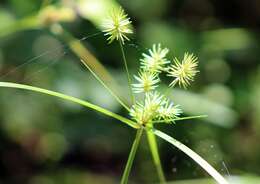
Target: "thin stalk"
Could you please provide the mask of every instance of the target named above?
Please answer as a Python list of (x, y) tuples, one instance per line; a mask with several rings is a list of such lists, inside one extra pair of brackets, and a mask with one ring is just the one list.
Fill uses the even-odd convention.
[(32, 91), (45, 94), (63, 99), (79, 104), (88, 108), (99, 112), (106, 115), (114, 118), (120, 121), (125, 123), (130, 126), (136, 129), (140, 127), (138, 124), (128, 119), (110, 111), (99, 106), (95, 105), (91, 103), (74, 97), (60, 93), (53, 91), (37, 87), (26, 85), (8, 82), (0, 82), (0, 87), (12, 88), (16, 88), (21, 89)]
[(127, 63), (125, 53), (123, 46), (122, 41), (119, 41), (121, 51), (124, 63), (125, 69), (127, 74), (128, 82), (129, 91), (131, 96), (132, 104), (136, 103), (135, 102), (135, 98), (131, 87), (132, 82), (130, 76)]
[(166, 182), (166, 181), (162, 167), (160, 158), (158, 150), (158, 146), (156, 141), (156, 137), (155, 136), (152, 132), (146, 131), (147, 135), (147, 137), (151, 153), (152, 153), (153, 160), (156, 168), (160, 183), (161, 184), (165, 184)]
[(128, 111), (130, 111), (130, 108), (116, 95), (113, 91), (113, 90), (108, 87), (96, 73), (88, 66), (86, 62), (82, 61), (81, 61), (87, 68), (91, 73), (103, 86), (107, 91), (108, 89), (108, 91), (118, 102), (119, 103)]
[[(120, 99), (124, 99), (123, 101), (127, 102), (126, 101), (121, 94), (120, 95), (117, 89), (120, 87), (118, 85), (110, 73), (106, 68), (79, 40), (75, 38), (68, 32), (64, 29), (62, 29), (61, 33), (57, 33), (53, 32), (53, 34), (55, 34), (59, 36), (69, 47), (75, 55), (77, 55), (80, 59), (84, 66), (88, 66), (102, 81), (107, 87), (109, 83), (109, 87), (110, 89), (116, 96), (120, 96)], [(85, 40), (86, 36), (83, 40)]]
[[(161, 184), (165, 184), (166, 182), (166, 181), (163, 171), (159, 154), (158, 147), (156, 140), (156, 138), (154, 134), (152, 132), (146, 131), (147, 135), (147, 137), (150, 149), (152, 155), (153, 161), (155, 165), (159, 179), (159, 180)], [(143, 102), (147, 101), (146, 100), (146, 93), (144, 96)], [(151, 122), (150, 124), (151, 128), (153, 128), (153, 124)], [(144, 111), (143, 112), (144, 114)]]
[(123, 176), (122, 176), (120, 184), (127, 184), (128, 182), (129, 175), (132, 167), (133, 163), (136, 153), (138, 147), (140, 142), (143, 131), (143, 128), (139, 128), (137, 131), (136, 136), (134, 141), (128, 158), (127, 163), (124, 170)]
[(69, 47), (74, 53), (76, 55), (81, 59), (82, 59), (81, 62), (87, 62), (84, 64), (86, 64), (96, 73), (106, 82), (108, 81), (114, 84), (113, 78), (110, 74), (106, 69), (102, 63), (77, 39), (75, 38), (71, 34), (61, 27), (62, 29), (63, 30), (58, 33), (54, 32), (51, 33), (55, 34), (61, 38)]

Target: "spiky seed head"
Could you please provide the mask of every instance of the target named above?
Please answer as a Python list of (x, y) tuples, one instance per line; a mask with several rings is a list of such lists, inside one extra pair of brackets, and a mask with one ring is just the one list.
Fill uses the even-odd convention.
[(161, 48), (161, 44), (153, 44), (153, 45), (152, 49), (149, 49), (149, 54), (147, 54), (143, 53), (143, 58), (139, 61), (141, 61), (141, 68), (150, 72), (155, 73), (159, 73), (163, 70), (165, 65), (171, 62), (168, 59), (167, 61), (166, 55), (168, 54), (169, 50), (166, 48)]
[(187, 87), (189, 84), (190, 86), (190, 81), (193, 81), (195, 76), (197, 72), (200, 72), (197, 69), (198, 64), (197, 57), (196, 58), (193, 54), (185, 53), (184, 56), (183, 60), (180, 62), (176, 57), (174, 60), (174, 64), (171, 65), (168, 70), (168, 76), (173, 77), (174, 79), (170, 84), (171, 88), (172, 87), (176, 85), (176, 83), (178, 83), (180, 87), (188, 88)]
[(163, 106), (160, 107), (158, 111), (159, 111), (159, 115), (158, 119), (165, 120), (165, 121), (172, 120), (177, 117), (182, 113), (182, 111), (180, 107), (180, 105), (175, 105), (171, 102), (167, 101), (167, 103)]
[(122, 42), (124, 45), (124, 41), (129, 39), (127, 35), (133, 33), (133, 31), (131, 28), (131, 23), (130, 19), (123, 9), (121, 7), (118, 9), (116, 9), (111, 12), (109, 16), (104, 22), (102, 28), (103, 26), (103, 32), (106, 34), (104, 35), (109, 37), (106, 39), (110, 42), (109, 43), (113, 42), (115, 39)]
[(145, 99), (145, 108), (150, 110), (149, 111), (157, 112), (156, 111), (158, 110), (159, 106), (163, 105), (167, 102), (166, 101), (165, 97), (158, 92), (156, 91), (153, 92), (147, 93)]
[(136, 93), (140, 93), (144, 92), (146, 93), (150, 91), (155, 89), (157, 87), (157, 83), (161, 82), (160, 81), (160, 80), (156, 74), (155, 73), (151, 73), (146, 71), (140, 71), (137, 77), (136, 74), (134, 77), (137, 81), (139, 83), (133, 84), (132, 83), (133, 89), (133, 91)]
[(132, 117), (134, 119), (139, 123), (143, 125), (144, 125), (150, 122), (157, 117), (158, 117), (158, 110), (160, 107), (161, 106), (165, 104), (165, 97), (161, 95), (157, 92), (150, 92), (145, 94), (145, 101), (142, 103), (137, 103), (134, 105), (133, 106), (130, 111), (130, 114)]
[(130, 116), (137, 122), (143, 124), (142, 122), (144, 111), (144, 105), (142, 103), (136, 102), (132, 107), (130, 110)]

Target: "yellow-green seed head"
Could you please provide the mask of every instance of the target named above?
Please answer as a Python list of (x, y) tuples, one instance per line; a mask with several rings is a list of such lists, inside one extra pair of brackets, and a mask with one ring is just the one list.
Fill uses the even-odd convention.
[(120, 8), (115, 10), (111, 12), (109, 16), (104, 22), (102, 28), (103, 26), (103, 32), (106, 34), (104, 35), (109, 37), (106, 39), (110, 42), (109, 43), (113, 42), (115, 40), (121, 41), (124, 45), (124, 41), (129, 39), (127, 35), (130, 34), (134, 33), (133, 32), (131, 28), (131, 22), (127, 15), (121, 7)]
[(166, 120), (171, 120), (179, 116), (182, 112), (181, 107), (180, 109), (180, 105), (175, 105), (171, 102), (167, 101), (167, 102), (163, 107), (162, 105), (159, 109), (158, 119), (164, 120), (168, 121)]
[(165, 65), (171, 62), (168, 59), (167, 61), (166, 55), (168, 54), (169, 50), (166, 48), (161, 48), (161, 44), (153, 44), (153, 45), (152, 49), (149, 49), (149, 54), (147, 54), (143, 53), (143, 58), (139, 61), (141, 61), (141, 68), (152, 73), (159, 73), (162, 71), (163, 71)]
[(147, 71), (142, 71), (140, 72), (139, 72), (138, 76), (134, 76), (138, 83), (132, 84), (133, 88), (133, 91), (136, 93), (140, 93), (144, 92), (146, 93), (150, 91), (155, 89), (157, 87), (157, 83), (161, 82), (160, 81), (160, 80), (156, 74), (155, 73), (145, 72)]
[(185, 53), (184, 56), (183, 60), (180, 62), (176, 57), (174, 60), (174, 64), (171, 65), (168, 70), (168, 76), (173, 77), (174, 79), (170, 84), (171, 87), (175, 86), (176, 83), (178, 83), (180, 87), (188, 88), (187, 87), (189, 84), (190, 86), (190, 81), (193, 81), (196, 74), (196, 73), (200, 72), (197, 69), (198, 64), (197, 59), (193, 54)]
[(177, 117), (182, 113), (182, 111), (178, 105), (175, 105), (171, 102), (164, 96), (155, 91), (155, 92), (146, 93), (144, 102), (138, 102), (134, 105), (133, 106), (130, 111), (130, 116), (139, 123), (143, 125), (145, 125), (153, 122), (159, 120), (166, 120), (164, 121), (172, 120)]

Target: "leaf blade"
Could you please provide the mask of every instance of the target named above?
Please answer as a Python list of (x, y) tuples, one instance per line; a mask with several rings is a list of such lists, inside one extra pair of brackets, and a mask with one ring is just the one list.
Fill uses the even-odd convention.
[(133, 128), (139, 128), (139, 126), (134, 122), (117, 114), (110, 111), (99, 106), (93, 104), (89, 102), (67, 95), (53, 91), (37, 87), (33, 86), (15, 83), (7, 82), (0, 82), (0, 87), (12, 88), (21, 89), (32, 91), (40, 93), (45, 94), (63, 99), (71, 102), (79, 104), (83, 106), (91, 109), (106, 115), (114, 118), (124, 123), (125, 123)]
[(197, 163), (210, 175), (219, 183), (222, 184), (229, 184), (224, 177), (215, 170), (212, 166), (196, 153), (185, 145), (180, 142), (172, 137), (158, 130), (154, 129), (150, 129), (147, 131), (150, 131), (159, 137), (163, 139), (176, 147), (187, 155), (191, 158)]

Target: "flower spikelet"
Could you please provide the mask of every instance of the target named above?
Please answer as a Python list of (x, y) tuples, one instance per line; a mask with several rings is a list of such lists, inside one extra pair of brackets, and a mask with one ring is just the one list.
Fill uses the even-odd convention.
[(187, 88), (188, 85), (190, 85), (190, 81), (193, 81), (195, 76), (198, 71), (197, 68), (198, 64), (197, 59), (193, 54), (185, 53), (184, 56), (183, 60), (180, 62), (176, 57), (174, 60), (174, 64), (171, 65), (168, 70), (168, 76), (175, 78), (170, 84), (171, 87), (175, 86), (176, 83), (178, 83), (180, 87)]
[(143, 58), (139, 61), (141, 61), (141, 68), (150, 72), (155, 73), (159, 73), (163, 70), (165, 65), (171, 62), (168, 59), (167, 61), (166, 55), (167, 55), (169, 51), (167, 48), (163, 48), (162, 49), (161, 44), (153, 44), (153, 45), (152, 49), (149, 49), (149, 54), (147, 54), (143, 53)]
[(182, 111), (180, 107), (180, 105), (175, 105), (171, 102), (167, 101), (163, 107), (162, 105), (159, 109), (159, 115), (158, 119), (159, 119), (167, 121), (172, 120), (177, 117), (182, 113)]
[(124, 41), (129, 39), (127, 35), (130, 34), (134, 33), (133, 32), (131, 28), (131, 23), (130, 19), (123, 9), (121, 7), (118, 9), (116, 9), (111, 12), (109, 16), (104, 22), (102, 28), (103, 26), (103, 32), (106, 34), (104, 35), (109, 37), (106, 39), (110, 42), (109, 43), (113, 42), (115, 40), (121, 41), (124, 45)]
[(151, 122), (156, 118), (158, 117), (159, 108), (166, 103), (165, 98), (162, 94), (161, 96), (158, 92), (150, 92), (145, 94), (145, 100), (143, 104), (139, 103), (137, 103), (131, 108), (130, 115), (138, 122), (144, 125)]
[(155, 89), (157, 87), (157, 83), (161, 82), (160, 81), (160, 80), (156, 74), (144, 71), (140, 71), (137, 77), (136, 74), (134, 77), (137, 81), (139, 83), (132, 84), (133, 88), (133, 91), (136, 93), (140, 93), (145, 92), (145, 93)]

